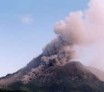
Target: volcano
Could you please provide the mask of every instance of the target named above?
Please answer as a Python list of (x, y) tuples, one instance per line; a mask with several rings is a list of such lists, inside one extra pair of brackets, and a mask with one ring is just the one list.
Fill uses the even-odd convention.
[[(104, 82), (102, 81), (95, 75), (83, 65), (80, 63), (76, 61), (72, 61), (67, 63), (63, 65), (57, 65), (55, 60), (49, 61), (48, 63), (43, 63), (42, 59), (43, 55), (42, 54), (36, 58), (33, 59), (27, 66), (12, 74), (8, 74), (7, 76), (0, 78), (0, 88), (3, 89), (12, 90), (14, 92), (13, 90), (20, 90), (28, 92), (103, 92), (104, 88)], [(44, 68), (42, 65), (44, 64)]]
[[(88, 6), (88, 9), (71, 12), (70, 13), (65, 19), (58, 22), (54, 27), (54, 32), (56, 33), (56, 37), (49, 43), (47, 44), (43, 50), (42, 54), (35, 58), (23, 68), (12, 74), (8, 74), (7, 76), (0, 78), (0, 86), (1, 90), (5, 90), (15, 92), (15, 90), (30, 92), (104, 92), (104, 73), (97, 69), (89, 66), (86, 66), (80, 63), (81, 62), (90, 62), (90, 64), (94, 64), (95, 68), (98, 65), (103, 65), (104, 57), (103, 58), (104, 50), (104, 4), (103, 0), (94, 0), (90, 0), (90, 2)], [(95, 62), (91, 61), (95, 59)], [(86, 51), (84, 53), (83, 49), (84, 50)], [(42, 34), (41, 31), (40, 34)], [(48, 34), (44, 35), (47, 36), (47, 35)], [(42, 39), (42, 37), (39, 38)], [(86, 60), (90, 59), (89, 60), (89, 61)], [(82, 60), (84, 60), (84, 61), (80, 61)]]

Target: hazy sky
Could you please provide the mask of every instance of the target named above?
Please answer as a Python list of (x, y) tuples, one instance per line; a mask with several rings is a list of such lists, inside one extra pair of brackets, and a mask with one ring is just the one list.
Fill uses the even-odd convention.
[(53, 31), (53, 28), (56, 22), (65, 17), (72, 11), (82, 10), (86, 8), (89, 0), (0, 0), (0, 76), (2, 76), (8, 73), (11, 73), (21, 68), (26, 65), (29, 61), (40, 53), (41, 53), (42, 49), (49, 41), (55, 37), (55, 35)]

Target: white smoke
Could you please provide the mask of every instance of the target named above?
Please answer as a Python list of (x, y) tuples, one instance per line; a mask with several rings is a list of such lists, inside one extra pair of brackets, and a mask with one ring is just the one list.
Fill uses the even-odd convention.
[[(88, 9), (87, 9), (83, 11), (71, 12), (68, 17), (67, 17), (63, 20), (59, 21), (61, 22), (56, 23), (55, 28), (55, 32), (57, 35), (57, 37), (50, 43), (44, 48), (43, 52), (45, 56), (51, 56), (57, 54), (59, 54), (63, 49), (64, 48), (65, 52), (64, 50), (65, 54), (67, 51), (71, 53), (70, 55), (70, 59), (76, 60), (80, 60), (82, 63), (89, 64), (95, 67), (102, 69), (104, 69), (103, 67), (104, 65), (104, 31), (104, 0), (90, 0), (90, 3), (88, 5)], [(76, 52), (76, 58), (73, 54), (73, 52)], [(68, 49), (69, 48), (71, 49)]]

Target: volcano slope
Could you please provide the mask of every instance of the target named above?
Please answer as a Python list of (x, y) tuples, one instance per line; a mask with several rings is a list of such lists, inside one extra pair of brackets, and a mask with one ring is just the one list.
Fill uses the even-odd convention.
[(38, 56), (40, 57), (35, 58), (25, 67), (16, 72), (17, 73), (7, 75), (7, 76), (1, 78), (0, 81), (0, 85), (1, 89), (14, 90), (22, 90), (28, 92), (103, 92), (104, 88), (104, 82), (100, 81), (94, 74), (85, 68), (85, 66), (78, 62), (74, 61), (72, 61), (63, 65), (58, 65), (51, 62), (57, 62), (54, 60), (52, 61), (47, 64), (45, 62), (44, 67), (40, 64), (43, 62), (41, 58), (42, 58), (42, 55)]

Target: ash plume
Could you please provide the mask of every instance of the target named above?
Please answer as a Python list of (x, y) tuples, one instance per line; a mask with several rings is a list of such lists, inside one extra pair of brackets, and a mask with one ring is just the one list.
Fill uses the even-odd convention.
[(37, 75), (43, 71), (43, 69), (47, 68), (47, 67), (56, 65), (61, 66), (66, 64), (69, 62), (78, 60), (84, 64), (85, 64), (96, 67), (100, 69), (104, 69), (103, 67), (104, 63), (104, 25), (104, 1), (102, 0), (90, 0), (90, 2), (88, 5), (88, 9), (82, 11), (80, 10), (75, 12), (71, 12), (68, 17), (67, 17), (63, 20), (62, 20), (57, 23), (56, 24), (54, 29), (56, 34), (57, 35), (55, 39), (53, 40), (48, 44), (46, 46), (43, 50), (43, 53), (41, 59), (42, 63), (36, 68), (31, 71), (29, 75), (31, 75), (30, 77), (24, 76), (23, 81), (27, 83), (32, 77)]
[[(67, 17), (63, 20), (62, 20), (57, 23), (56, 24), (54, 29), (56, 34), (57, 34), (57, 37), (44, 48), (43, 51), (44, 56), (49, 57), (51, 57), (53, 55), (57, 55), (57, 58), (62, 52), (65, 53), (70, 53), (69, 56), (70, 57), (68, 61), (76, 60), (80, 60), (81, 62), (89, 65), (102, 69), (104, 64), (103, 62), (104, 58), (103, 59), (104, 49), (104, 0), (90, 0), (90, 3), (88, 5), (88, 9), (76, 11), (75, 12), (71, 12), (68, 17)], [(93, 47), (93, 51), (91, 53), (90, 51)], [(64, 53), (64, 58), (66, 58), (65, 54)], [(66, 61), (64, 62), (67, 62), (67, 58)], [(87, 54), (88, 52), (89, 54), (89, 55)], [(87, 60), (89, 61), (86, 61)]]

